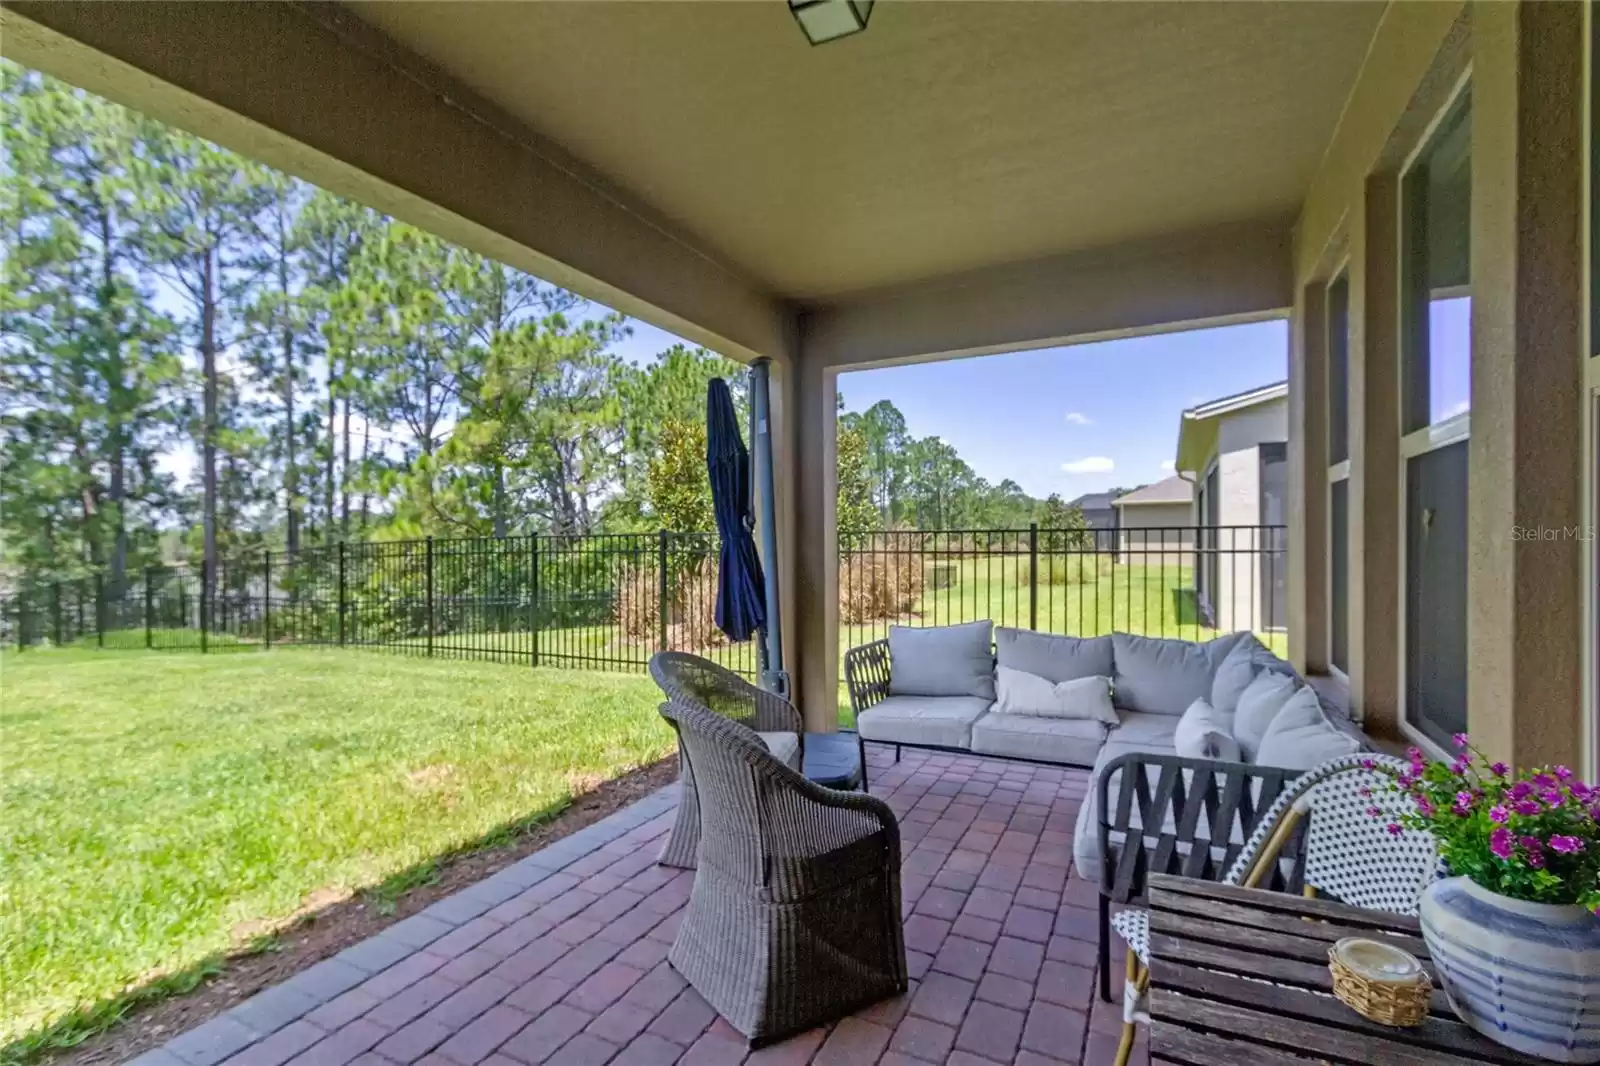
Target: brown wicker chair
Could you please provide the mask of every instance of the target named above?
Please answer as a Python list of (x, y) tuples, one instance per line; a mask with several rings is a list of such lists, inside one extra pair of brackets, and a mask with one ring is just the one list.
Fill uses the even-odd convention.
[(677, 730), (684, 761), (693, 774), (701, 826), (699, 863), (688, 909), (668, 959), (712, 1007), (755, 1047), (819, 1025), (907, 989), (908, 979), (901, 920), (899, 831), (895, 818), (884, 802), (863, 794), (834, 791), (812, 783), (774, 757), (751, 731), (695, 703), (669, 700), (660, 711)]
[[(759, 734), (795, 734), (796, 744), (792, 766), (803, 767), (804, 725), (798, 710), (782, 697), (756, 687), (734, 672), (698, 656), (679, 652), (660, 652), (651, 658), (648, 671), (668, 699), (702, 707)], [(683, 757), (680, 744), (680, 798), (676, 823), (658, 860), (663, 865), (694, 869), (700, 833), (699, 807), (695, 800), (695, 783), (692, 768)]]

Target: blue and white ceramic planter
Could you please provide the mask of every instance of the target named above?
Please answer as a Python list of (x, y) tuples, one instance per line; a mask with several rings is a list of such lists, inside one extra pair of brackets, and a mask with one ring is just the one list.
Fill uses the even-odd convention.
[(1502, 1045), (1558, 1063), (1600, 1063), (1600, 920), (1582, 907), (1541, 904), (1512, 899), (1484, 889), (1463, 876), (1436, 881), (1422, 896), (1420, 911), (1421, 928), (1438, 977), (1456, 1012), (1468, 1025)]

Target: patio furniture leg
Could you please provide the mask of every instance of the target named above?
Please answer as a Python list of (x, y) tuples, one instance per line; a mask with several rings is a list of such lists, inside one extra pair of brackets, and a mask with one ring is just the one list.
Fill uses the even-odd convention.
[[(1135, 994), (1142, 994), (1147, 984), (1149, 975), (1148, 968), (1138, 964), (1135, 954), (1131, 948), (1127, 952), (1127, 959), (1125, 973), (1128, 984), (1135, 989)], [(1136, 1036), (1136, 1027), (1133, 1021), (1125, 1019), (1114, 1066), (1127, 1066)]]
[(680, 743), (680, 793), (675, 823), (657, 861), (661, 865), (686, 869), (696, 869), (700, 837), (700, 816), (697, 793), (690, 764), (684, 756)]
[(858, 748), (861, 767), (861, 791), (865, 793), (869, 792), (869, 785), (865, 747), (865, 743), (858, 731)]
[(895, 763), (898, 764), (901, 758), (901, 746), (897, 744), (895, 748)]
[(1112, 1002), (1109, 972), (1110, 948), (1110, 906), (1108, 897), (1101, 893), (1099, 900), (1098, 938), (1100, 997), (1105, 1002)]
[(1301, 812), (1292, 805), (1282, 815), (1270, 838), (1257, 857), (1243, 881), (1243, 888), (1258, 888), (1278, 858), (1302, 816)]

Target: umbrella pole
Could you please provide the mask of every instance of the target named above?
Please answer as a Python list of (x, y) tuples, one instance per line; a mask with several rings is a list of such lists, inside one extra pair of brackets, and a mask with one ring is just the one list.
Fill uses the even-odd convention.
[(759, 511), (758, 525), (766, 605), (766, 622), (762, 630), (764, 659), (761, 680), (762, 686), (787, 698), (790, 690), (789, 677), (784, 669), (781, 639), (781, 616), (777, 575), (777, 548), (769, 385), (770, 359), (760, 358), (751, 363), (751, 403), (754, 473)]

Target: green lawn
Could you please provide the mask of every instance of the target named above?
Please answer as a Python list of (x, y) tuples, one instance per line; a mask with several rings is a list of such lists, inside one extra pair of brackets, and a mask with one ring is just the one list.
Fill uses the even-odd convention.
[(184, 653), (42, 650), (0, 655), (0, 766), (3, 770), (0, 869), (0, 1045), (15, 1042), (154, 977), (184, 970), (241, 942), (243, 924), (289, 916), (315, 891), (367, 887), (498, 830), (561, 808), (574, 790), (659, 758), (673, 747), (649, 678), (348, 651), (277, 649), (265, 653), (206, 656)]

